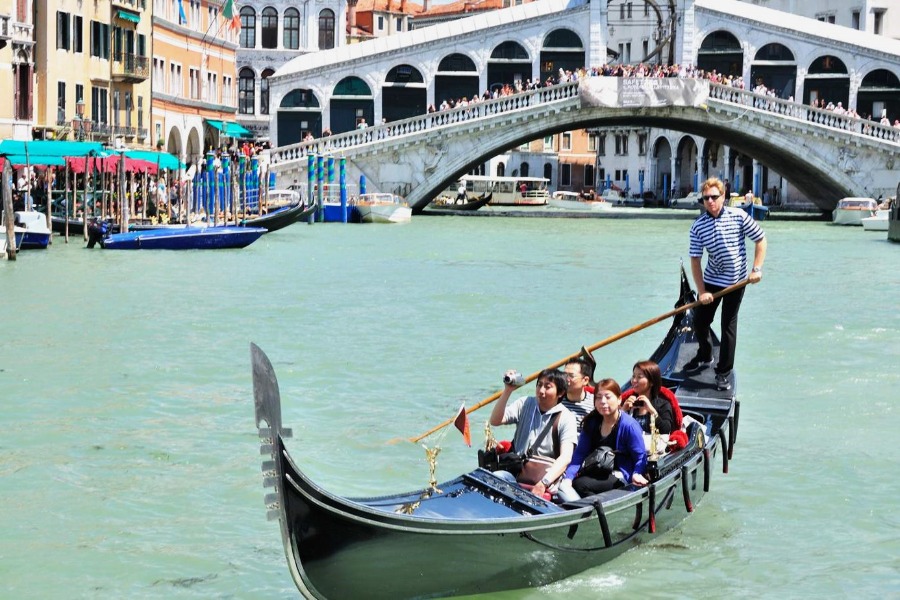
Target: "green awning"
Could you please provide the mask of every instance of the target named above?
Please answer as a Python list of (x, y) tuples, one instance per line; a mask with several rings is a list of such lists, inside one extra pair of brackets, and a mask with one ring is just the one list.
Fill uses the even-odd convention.
[(140, 16), (136, 14), (123, 10), (117, 10), (117, 16), (122, 19), (130, 21), (136, 23), (140, 23)]
[(173, 170), (184, 169), (185, 165), (175, 156), (169, 153), (141, 150), (127, 150), (124, 155), (128, 158), (143, 160), (159, 165), (159, 168)]
[(211, 119), (205, 119), (208, 125), (220, 131), (224, 135), (230, 137), (252, 137), (252, 133), (238, 123)]
[[(52, 141), (46, 140), (31, 141), (3, 140), (0, 144), (0, 155), (10, 155), (27, 156), (32, 164), (42, 164), (39, 160), (46, 158), (82, 157), (91, 154), (98, 156), (104, 152), (103, 144), (95, 142), (61, 141), (57, 140)], [(57, 164), (52, 162), (43, 164)]]
[(252, 137), (251, 132), (239, 124), (235, 122), (225, 122), (225, 134), (232, 137)]

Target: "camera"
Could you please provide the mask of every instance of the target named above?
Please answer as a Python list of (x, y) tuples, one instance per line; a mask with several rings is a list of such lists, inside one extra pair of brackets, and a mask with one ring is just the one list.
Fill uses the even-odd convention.
[(510, 374), (504, 375), (503, 380), (504, 384), (515, 386), (522, 386), (525, 382), (523, 375), (517, 371)]

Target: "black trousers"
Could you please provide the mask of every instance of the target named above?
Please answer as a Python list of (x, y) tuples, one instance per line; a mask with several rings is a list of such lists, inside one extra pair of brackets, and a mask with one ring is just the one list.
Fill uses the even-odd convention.
[[(738, 318), (738, 314), (744, 293), (745, 287), (724, 296), (716, 298), (711, 304), (698, 306), (695, 310), (694, 327), (698, 343), (698, 356), (701, 360), (708, 361), (712, 359), (712, 340), (710, 327), (720, 303), (722, 306), (720, 348), (718, 362), (715, 368), (716, 374), (727, 374), (733, 369), (735, 354)], [(706, 283), (706, 290), (714, 294), (726, 288)]]
[(599, 479), (583, 475), (576, 477), (573, 481), (573, 488), (582, 498), (614, 489), (624, 487), (623, 481), (611, 474), (603, 479)]

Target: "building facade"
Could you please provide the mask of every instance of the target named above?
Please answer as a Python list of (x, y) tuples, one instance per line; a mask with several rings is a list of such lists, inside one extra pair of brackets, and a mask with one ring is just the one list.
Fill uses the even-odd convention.
[(33, 7), (31, 0), (0, 0), (0, 87), (7, 96), (7, 100), (0, 104), (0, 139), (9, 139), (24, 140), (32, 139), (32, 128), (34, 116), (34, 42), (32, 16)]
[(34, 7), (35, 22), (34, 137), (42, 139), (73, 139), (97, 141), (118, 147), (149, 147), (150, 82), (149, 53), (152, 20), (145, 0), (108, 0), (85, 4), (76, 0), (36, 0)]
[(213, 0), (153, 0), (152, 107), (152, 136), (155, 147), (180, 157), (187, 164), (196, 164), (206, 151), (230, 145), (247, 133), (236, 121), (238, 99), (235, 79), (238, 30), (235, 19), (229, 21), (224, 15), (229, 9), (236, 12), (232, 0), (223, 3)]
[[(342, 46), (347, 43), (348, 11), (348, 0), (324, 0), (314, 3), (308, 0), (301, 3), (285, 0), (264, 1), (252, 0), (240, 4), (240, 26), (236, 62), (239, 98), (237, 120), (256, 140), (268, 140), (271, 108), (269, 101), (268, 77), (291, 59), (302, 54)], [(299, 128), (301, 137), (311, 131), (321, 132), (321, 121), (300, 118), (294, 125)], [(302, 112), (310, 98), (292, 97), (282, 102), (283, 110)]]

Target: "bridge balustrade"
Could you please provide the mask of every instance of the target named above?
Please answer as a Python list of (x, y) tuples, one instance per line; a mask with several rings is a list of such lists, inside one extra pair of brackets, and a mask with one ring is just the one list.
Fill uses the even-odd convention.
[(733, 104), (748, 106), (783, 116), (805, 121), (831, 128), (864, 135), (895, 143), (900, 141), (900, 129), (859, 117), (835, 112), (831, 110), (818, 108), (729, 86), (710, 82), (710, 98)]
[(363, 146), (373, 141), (395, 138), (470, 121), (489, 118), (496, 115), (578, 97), (578, 82), (568, 82), (563, 84), (540, 88), (494, 99), (480, 101), (448, 110), (430, 113), (406, 119), (329, 136), (278, 148), (273, 150), (271, 161), (272, 165), (304, 159), (309, 154), (320, 155), (338, 152), (347, 149)]

